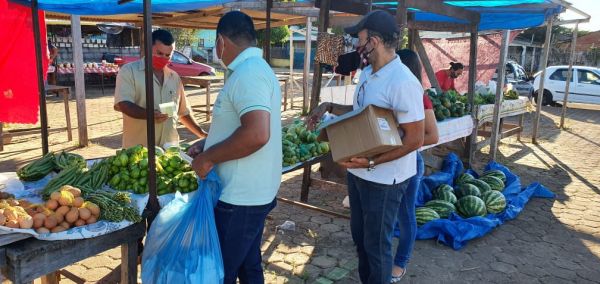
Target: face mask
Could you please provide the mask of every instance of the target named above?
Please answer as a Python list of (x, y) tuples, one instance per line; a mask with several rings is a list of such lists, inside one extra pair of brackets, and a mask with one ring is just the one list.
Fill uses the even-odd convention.
[(367, 51), (366, 45), (370, 42), (370, 37), (364, 45), (357, 48), (357, 51), (360, 55), (361, 61), (361, 68), (363, 68), (369, 65), (369, 63), (368, 59), (373, 51), (374, 51), (374, 48), (371, 48), (373, 49)]
[(152, 64), (154, 69), (161, 70), (170, 62), (170, 59), (164, 57), (153, 55), (152, 58)]
[(224, 52), (224, 40), (219, 35), (218, 40), (220, 39), (222, 42), (222, 50), (220, 55), (217, 54), (218, 51), (217, 50), (216, 45), (213, 53), (213, 62), (215, 63), (219, 63), (220, 65), (223, 69), (227, 69), (227, 65), (222, 61), (222, 57)]

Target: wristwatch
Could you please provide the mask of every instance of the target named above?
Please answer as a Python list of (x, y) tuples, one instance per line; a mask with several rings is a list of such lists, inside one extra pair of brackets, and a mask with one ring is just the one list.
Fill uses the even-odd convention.
[(375, 169), (375, 163), (373, 159), (369, 158), (368, 157), (369, 166), (367, 170), (370, 171), (376, 170)]

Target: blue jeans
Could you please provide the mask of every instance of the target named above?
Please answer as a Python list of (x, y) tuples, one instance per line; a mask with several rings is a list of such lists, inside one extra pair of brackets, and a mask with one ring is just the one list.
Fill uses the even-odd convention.
[(398, 225), (400, 233), (398, 244), (394, 260), (394, 264), (404, 269), (406, 267), (411, 255), (415, 242), (417, 230), (417, 226), (415, 212), (415, 206), (417, 194), (425, 169), (423, 160), (421, 154), (417, 150), (417, 174), (410, 179), (410, 183), (404, 194), (400, 206), (398, 218)]
[(399, 208), (403, 194), (408, 185), (409, 180), (393, 185), (385, 185), (367, 181), (348, 173), (348, 186), (351, 215), (351, 231), (353, 240), (357, 248), (359, 263), (359, 274), (362, 283), (377, 284), (387, 284), (391, 282), (392, 259), (392, 242), (393, 230), (396, 223)]
[(238, 206), (219, 201), (215, 208), (215, 218), (223, 260), (225, 276), (224, 281), (225, 284), (235, 283), (238, 277), (241, 283), (264, 283), (261, 252), (260, 248), (266, 215), (276, 206), (276, 199), (270, 203), (265, 205), (255, 206)]

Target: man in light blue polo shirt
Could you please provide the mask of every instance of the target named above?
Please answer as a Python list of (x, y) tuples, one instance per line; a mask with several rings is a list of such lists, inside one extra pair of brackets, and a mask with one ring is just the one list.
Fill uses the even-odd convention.
[(262, 56), (262, 50), (256, 48), (256, 34), (251, 18), (242, 12), (235, 11), (225, 14), (220, 20), (217, 27), (217, 41), (215, 51), (222, 64), (226, 66), (226, 84), (220, 92), (214, 106), (212, 121), (208, 137), (192, 146), (189, 152), (194, 158), (192, 166), (198, 175), (203, 178), (216, 164), (216, 170), (223, 184), (223, 191), (215, 210), (215, 218), (222, 252), (225, 271), (224, 283), (236, 283), (238, 277), (241, 283), (264, 283), (260, 246), (266, 216), (276, 205), (275, 197), (280, 186), (282, 166), (281, 115), (280, 107), (281, 101), (280, 86), (274, 73)]

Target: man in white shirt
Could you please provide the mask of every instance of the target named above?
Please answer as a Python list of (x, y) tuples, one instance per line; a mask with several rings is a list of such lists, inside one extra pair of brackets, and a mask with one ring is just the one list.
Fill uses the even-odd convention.
[(401, 61), (395, 53), (399, 40), (399, 31), (393, 16), (383, 10), (368, 13), (357, 25), (347, 28), (346, 32), (359, 39), (359, 53), (371, 64), (362, 71), (352, 107), (330, 103), (323, 103), (311, 113), (309, 124), (315, 123), (326, 111), (338, 115), (372, 104), (394, 111), (399, 125), (398, 129), (401, 135), (403, 144), (400, 148), (372, 157), (356, 157), (343, 164), (348, 170), (348, 188), (350, 201), (352, 237), (356, 245), (359, 259), (359, 272), (362, 283), (390, 283), (392, 272), (392, 238), (394, 226), (397, 220), (399, 207), (410, 178), (416, 174), (416, 150), (423, 144), (424, 126), (423, 90), (419, 81)]

